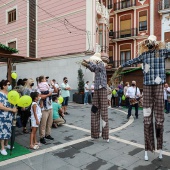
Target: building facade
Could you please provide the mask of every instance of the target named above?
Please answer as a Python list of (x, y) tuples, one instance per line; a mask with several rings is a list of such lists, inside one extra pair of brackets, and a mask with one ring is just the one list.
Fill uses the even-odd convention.
[[(111, 76), (118, 66), (123, 63), (138, 56), (139, 44), (142, 40), (146, 39), (149, 35), (155, 35), (157, 36), (157, 40), (160, 41), (161, 39), (161, 21), (160, 16), (158, 12), (158, 5), (159, 1), (157, 0), (111, 0), (109, 6), (110, 14), (109, 43), (109, 57), (110, 61), (108, 69), (108, 76)], [(138, 65), (134, 65), (131, 67), (135, 67)]]
[[(18, 74), (18, 78), (30, 77), (35, 80), (37, 76), (44, 75), (48, 75), (51, 79), (55, 78), (59, 84), (62, 82), (63, 77), (67, 76), (70, 81), (71, 88), (77, 90), (77, 72), (80, 66), (80, 62), (84, 59), (87, 59), (96, 52), (102, 52), (102, 60), (108, 61), (109, 53), (109, 18), (108, 1), (104, 0), (81, 0), (75, 1), (61, 0), (63, 1), (55, 0), (48, 1), (42, 0), (28, 0), (30, 1), (23, 0), (19, 1), (9, 0), (2, 0), (0, 3), (0, 42), (8, 46), (19, 50), (18, 55), (36, 58), (42, 58), (42, 62), (35, 62), (20, 64), (14, 63), (14, 69)], [(92, 82), (94, 75), (84, 68), (82, 68), (84, 73), (84, 79)], [(6, 70), (4, 64), (0, 64), (0, 71), (5, 72)], [(5, 78), (5, 74), (0, 76), (0, 79)]]

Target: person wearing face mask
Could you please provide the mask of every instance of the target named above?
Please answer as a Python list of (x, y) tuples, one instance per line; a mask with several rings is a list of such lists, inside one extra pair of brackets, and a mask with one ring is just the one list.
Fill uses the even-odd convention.
[(126, 98), (129, 98), (130, 106), (129, 104), (127, 119), (129, 119), (131, 115), (132, 108), (134, 105), (135, 109), (135, 115), (137, 120), (138, 118), (138, 99), (140, 96), (140, 92), (138, 87), (136, 87), (136, 81), (132, 81), (132, 83), (131, 87), (128, 88), (126, 92)]
[[(155, 149), (154, 130), (155, 129), (157, 142), (157, 150), (159, 150), (159, 159), (162, 159), (163, 134), (163, 129), (164, 129), (163, 125), (164, 121), (164, 85), (166, 77), (165, 68), (165, 61), (169, 56), (170, 58), (170, 50), (165, 48), (165, 43), (163, 42), (159, 42), (157, 41), (157, 37), (153, 35), (150, 35), (147, 40), (142, 41), (139, 45), (139, 56), (131, 60), (127, 61), (119, 67), (119, 69), (122, 67), (131, 66), (130, 65), (139, 63), (143, 63), (143, 71), (144, 75), (143, 88), (143, 107), (144, 123), (144, 127), (145, 149), (145, 154), (144, 158), (147, 162), (148, 156), (147, 151), (151, 151), (152, 153)], [(155, 118), (155, 128), (153, 126), (153, 115)]]
[(68, 101), (70, 96), (70, 91), (71, 89), (68, 83), (68, 81), (67, 77), (64, 77), (63, 79), (63, 83), (61, 85), (61, 95), (63, 98), (64, 99), (62, 104), (62, 108), (64, 112), (65, 116), (66, 115), (70, 114), (67, 112)]
[(8, 102), (7, 95), (10, 90), (12, 90), (12, 86), (11, 86), (9, 81), (7, 80), (2, 80), (0, 83), (0, 89), (1, 87), (0, 94), (0, 134), (1, 148), (0, 153), (3, 155), (7, 155), (6, 149), (10, 149), (10, 145), (8, 145), (8, 140), (10, 139), (11, 135), (11, 129), (12, 125), (13, 113), (16, 113), (17, 111), (17, 110), (13, 105)]
[[(28, 107), (19, 109), (20, 111), (21, 120), (23, 129), (23, 133), (27, 133), (25, 134), (29, 133), (26, 128), (27, 123), (30, 116), (31, 116), (31, 112), (30, 111), (31, 107), (30, 106)], [(31, 96), (30, 95), (30, 93), (34, 91), (33, 86), (34, 86), (34, 82), (32, 78), (31, 78), (27, 79), (27, 80), (24, 86), (22, 94), (25, 95)]]

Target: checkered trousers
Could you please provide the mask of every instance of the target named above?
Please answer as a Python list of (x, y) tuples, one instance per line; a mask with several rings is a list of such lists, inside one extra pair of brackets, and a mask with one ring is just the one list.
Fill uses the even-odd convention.
[(92, 99), (92, 104), (98, 108), (98, 109), (97, 113), (92, 113), (91, 111), (91, 137), (94, 138), (99, 138), (100, 130), (100, 114), (101, 116), (102, 121), (106, 122), (105, 126), (103, 127), (102, 125), (102, 135), (103, 139), (109, 139), (109, 134), (108, 117), (108, 111), (107, 94), (107, 89), (103, 88), (94, 91), (93, 100)]
[(144, 115), (144, 128), (145, 146), (145, 150), (149, 150), (151, 151), (155, 150), (154, 134), (153, 119), (153, 114), (155, 117), (155, 125), (157, 144), (157, 150), (162, 149), (163, 139), (163, 131), (164, 113), (164, 97), (163, 84), (159, 85), (155, 85), (147, 86), (144, 85), (143, 90), (143, 109), (147, 109), (149, 108), (151, 109), (151, 113), (149, 116)]

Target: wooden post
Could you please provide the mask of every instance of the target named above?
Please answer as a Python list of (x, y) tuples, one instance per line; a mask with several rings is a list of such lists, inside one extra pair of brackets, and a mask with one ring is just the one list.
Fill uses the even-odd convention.
[(12, 68), (12, 64), (11, 66), (12, 60), (13, 59), (8, 58), (7, 67), (7, 78), (10, 82), (11, 84), (12, 82), (11, 74)]

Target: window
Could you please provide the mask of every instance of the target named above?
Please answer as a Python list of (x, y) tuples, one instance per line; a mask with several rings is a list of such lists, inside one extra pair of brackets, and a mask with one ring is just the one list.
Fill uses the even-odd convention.
[(142, 31), (147, 30), (147, 11), (141, 11), (143, 12), (139, 12), (139, 31)]
[(164, 0), (164, 9), (170, 8), (170, 1), (168, 0)]
[(14, 42), (10, 42), (8, 43), (8, 47), (13, 48), (17, 49), (16, 48), (16, 41), (12, 41)]
[(8, 12), (8, 23), (10, 23), (16, 21), (16, 9), (14, 9)]
[(120, 38), (129, 37), (131, 36), (131, 19), (127, 20), (121, 21), (120, 26)]
[(167, 42), (165, 43), (170, 42), (170, 32), (164, 32), (164, 41)]
[(125, 62), (129, 60), (130, 60), (131, 56), (131, 51), (121, 51), (120, 54), (120, 61), (121, 59), (120, 64), (126, 63)]

